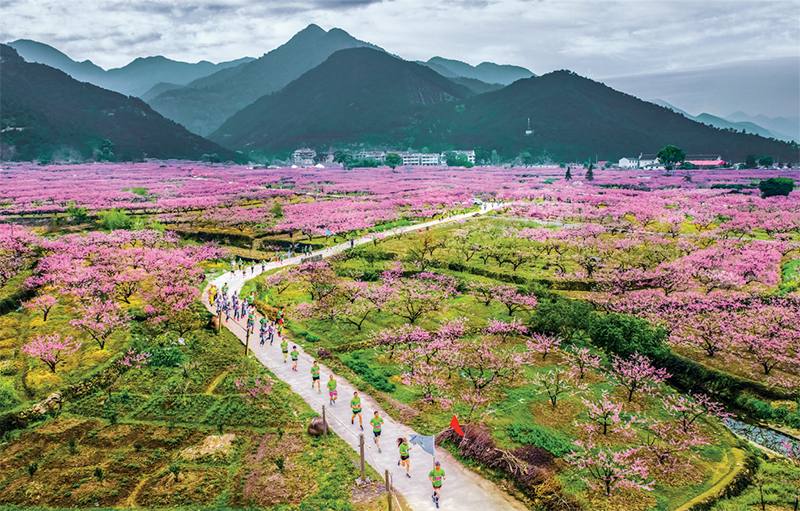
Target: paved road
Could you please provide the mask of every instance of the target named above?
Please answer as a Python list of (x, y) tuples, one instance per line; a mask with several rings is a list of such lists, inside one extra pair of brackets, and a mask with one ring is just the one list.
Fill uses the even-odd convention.
[[(432, 469), (433, 458), (418, 446), (412, 446), (410, 478), (405, 478), (405, 470), (396, 465), (399, 457), (396, 441), (398, 437), (408, 437), (416, 432), (388, 416), (370, 395), (359, 392), (362, 402), (364, 431), (360, 431), (357, 418), (354, 426), (350, 424), (351, 415), (349, 403), (356, 388), (342, 377), (337, 377), (339, 400), (334, 406), (328, 406), (328, 397), (325, 385), (332, 371), (320, 363), (322, 392), (311, 388), (310, 370), (314, 358), (298, 347), (300, 358), (297, 372), (292, 371), (291, 361), (284, 363), (277, 340), (273, 346), (259, 346), (257, 333), (252, 335), (250, 345), (256, 357), (279, 378), (285, 382), (317, 412), (321, 414), (323, 405), (327, 406), (326, 415), (330, 428), (358, 452), (360, 434), (364, 434), (367, 462), (381, 475), (389, 469), (394, 488), (401, 493), (414, 511), (436, 509), (431, 499), (432, 489), (426, 474)], [(525, 506), (492, 483), (465, 468), (443, 449), (437, 449), (437, 457), (446, 473), (440, 503), (441, 509), (494, 511), (499, 510), (526, 510)], [(246, 281), (258, 276), (260, 272), (244, 276), (228, 272), (212, 282), (220, 289), (226, 282), (232, 292), (239, 292)], [(446, 219), (399, 228), (390, 232), (397, 233), (438, 226), (475, 215), (471, 213)], [(368, 422), (375, 411), (384, 419), (380, 453), (373, 441), (372, 429)], [(229, 321), (226, 326), (244, 342), (245, 336), (244, 322)], [(344, 251), (351, 246), (349, 242), (321, 251), (325, 257)], [(267, 270), (300, 262), (300, 257), (295, 257), (280, 264), (274, 262), (267, 265)], [(355, 240), (355, 244), (369, 243), (373, 239), (369, 236)], [(494, 206), (488, 205), (482, 213), (492, 210)]]

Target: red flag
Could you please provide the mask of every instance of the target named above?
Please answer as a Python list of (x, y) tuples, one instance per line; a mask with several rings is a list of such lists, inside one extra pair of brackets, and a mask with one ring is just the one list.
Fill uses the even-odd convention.
[(456, 416), (454, 414), (450, 423), (450, 427), (454, 429), (459, 435), (463, 437), (464, 435), (463, 431), (462, 431), (458, 420)]

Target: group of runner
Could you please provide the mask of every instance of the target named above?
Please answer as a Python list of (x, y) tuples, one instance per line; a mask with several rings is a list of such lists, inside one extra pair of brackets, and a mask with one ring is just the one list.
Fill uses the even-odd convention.
[[(246, 298), (240, 300), (236, 293), (228, 296), (229, 287), (226, 282), (220, 290), (212, 284), (208, 291), (208, 302), (216, 306), (218, 315), (224, 312), (227, 323), (232, 312), (235, 320), (247, 317), (247, 328), (250, 333), (254, 332), (256, 310), (254, 305), (255, 297), (253, 292)], [(299, 353), (298, 347), (294, 345), (290, 353), (288, 340), (282, 334), (284, 319), (284, 310), (282, 306), (277, 312), (275, 322), (266, 317), (260, 318), (260, 345), (264, 346), (267, 339), (273, 345), (276, 333), (281, 342), (279, 343), (285, 364), (289, 356), (293, 364), (292, 371), (298, 371)], [(445, 472), (441, 468), (440, 462), (436, 460), (434, 469), (429, 472), (428, 476), (433, 486), (432, 499), (438, 509), (442, 484), (445, 478)], [(400, 458), (396, 464), (406, 469), (406, 477), (410, 478), (410, 454), (411, 448), (407, 439), (400, 436), (396, 441)], [(356, 390), (350, 403), (352, 413), (351, 424), (358, 418), (360, 430), (364, 430), (362, 416), (362, 406), (361, 399)], [(384, 419), (380, 417), (379, 411), (374, 411), (373, 417), (369, 422), (373, 429), (373, 440), (381, 453), (380, 440)], [(330, 406), (335, 405), (338, 398), (337, 381), (332, 373), (327, 384)], [(315, 359), (310, 370), (312, 381), (312, 390), (315, 386), (321, 394), (320, 367)], [(245, 275), (248, 268), (239, 263), (232, 263), (234, 275), (238, 269)], [(258, 263), (249, 266), (252, 273)], [(266, 263), (262, 261), (262, 273), (265, 269)]]

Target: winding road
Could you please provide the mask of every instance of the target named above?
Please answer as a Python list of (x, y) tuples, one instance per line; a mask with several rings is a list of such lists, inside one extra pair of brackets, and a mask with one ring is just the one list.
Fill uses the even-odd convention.
[[(312, 387), (310, 371), (314, 358), (298, 347), (300, 357), (297, 372), (293, 371), (291, 361), (284, 363), (279, 344), (259, 346), (257, 334), (252, 336), (250, 345), (254, 355), (279, 378), (285, 382), (317, 412), (322, 414), (322, 406), (326, 405), (326, 417), (330, 428), (359, 453), (359, 435), (364, 434), (365, 459), (382, 477), (388, 468), (393, 487), (404, 497), (408, 505), (415, 511), (435, 509), (428, 474), (432, 467), (433, 458), (418, 446), (412, 446), (410, 478), (405, 478), (405, 470), (397, 465), (399, 458), (396, 438), (418, 434), (409, 427), (392, 419), (370, 395), (360, 392), (365, 431), (360, 430), (358, 424), (350, 425), (351, 414), (349, 402), (356, 388), (342, 377), (337, 375), (339, 398), (335, 406), (328, 406), (328, 397), (325, 385), (332, 370), (320, 363), (321, 371), (322, 393)], [(464, 467), (443, 449), (437, 449), (436, 456), (446, 473), (440, 504), (441, 509), (493, 511), (506, 510), (524, 511), (524, 505), (491, 482)], [(246, 281), (261, 275), (259, 271), (246, 276), (227, 272), (212, 282), (220, 289), (226, 282), (232, 293), (239, 293)], [(389, 234), (432, 228), (475, 216), (474, 212), (445, 219), (395, 229)], [(384, 420), (380, 453), (373, 441), (372, 429), (368, 422), (376, 410)], [(244, 343), (245, 339), (245, 320), (222, 323)], [(347, 242), (312, 254), (327, 257), (342, 252), (351, 246)], [(302, 257), (297, 256), (280, 263), (272, 262), (266, 265), (266, 271), (299, 263)], [(369, 235), (353, 241), (358, 245), (371, 242), (373, 238)], [(478, 214), (489, 212), (498, 205), (487, 205)], [(211, 305), (204, 301), (205, 306), (213, 312)]]

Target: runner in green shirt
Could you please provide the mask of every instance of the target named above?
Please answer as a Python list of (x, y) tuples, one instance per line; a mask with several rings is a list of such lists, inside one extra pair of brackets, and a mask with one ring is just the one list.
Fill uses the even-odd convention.
[(315, 360), (313, 364), (311, 369), (312, 381), (312, 390), (316, 381), (318, 389), (318, 393), (321, 393), (320, 372), (320, 368), (316, 360)]
[(398, 466), (405, 466), (406, 470), (406, 475), (409, 479), (411, 476), (409, 475), (410, 465), (409, 452), (412, 448), (408, 445), (407, 438), (401, 437), (397, 439), (398, 448), (399, 448), (400, 459), (398, 462)]
[(285, 364), (287, 361), (288, 347), (288, 343), (284, 338), (280, 344), (281, 350), (283, 354), (284, 362)]
[(299, 355), (299, 353), (296, 346), (294, 346), (292, 352), (290, 353), (292, 361), (293, 361), (293, 366), (292, 370), (297, 371), (297, 367)]
[(358, 416), (361, 430), (363, 431), (363, 424), (361, 414), (361, 400), (357, 392), (354, 392), (354, 396), (350, 404), (353, 413), (353, 417), (351, 419), (351, 424), (354, 424), (354, 420), (356, 416)]
[(327, 384), (329, 395), (330, 405), (334, 405), (336, 401), (337, 397), (337, 383), (332, 374), (331, 373), (329, 381)]
[(442, 484), (445, 479), (445, 472), (441, 469), (440, 462), (436, 460), (435, 464), (435, 468), (429, 473), (429, 478), (433, 484), (434, 494), (431, 496), (438, 509), (439, 507), (439, 499), (441, 496), (441, 490)]
[(373, 428), (374, 441), (378, 448), (379, 454), (381, 451), (379, 443), (379, 439), (381, 434), (381, 427), (384, 421), (383, 419), (379, 417), (379, 412), (375, 410), (374, 417), (369, 421)]

